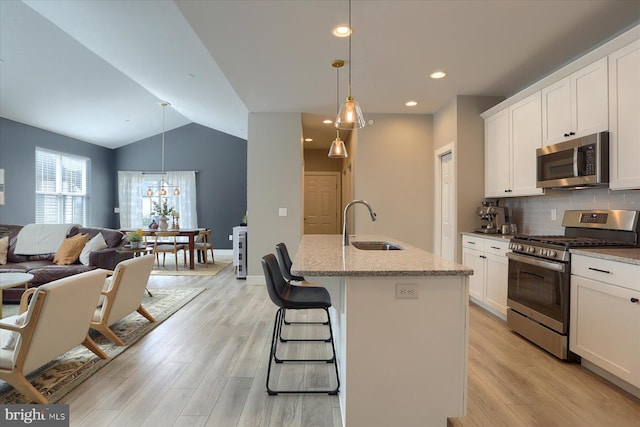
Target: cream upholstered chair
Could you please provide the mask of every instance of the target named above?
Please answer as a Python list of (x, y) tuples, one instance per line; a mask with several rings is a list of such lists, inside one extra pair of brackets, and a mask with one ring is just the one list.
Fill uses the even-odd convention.
[(198, 261), (200, 257), (202, 253), (205, 266), (207, 266), (208, 261), (207, 256), (207, 251), (211, 252), (212, 263), (215, 263), (214, 252), (213, 247), (213, 243), (210, 229), (206, 229), (204, 230), (200, 230), (197, 239), (194, 243), (194, 249), (198, 255)]
[[(22, 298), (21, 309), (26, 308), (25, 312), (19, 316), (11, 316), (0, 320), (0, 378), (14, 386), (17, 390), (37, 403), (46, 404), (47, 400), (24, 376), (76, 346), (82, 344), (104, 360), (108, 357), (88, 335), (90, 322), (103, 285), (106, 277), (106, 270), (98, 269), (57, 280), (25, 292)], [(28, 299), (32, 294), (31, 302), (27, 303)]]
[(162, 266), (165, 267), (165, 261), (166, 253), (173, 253), (175, 256), (175, 267), (177, 272), (178, 266), (178, 252), (182, 250), (183, 252), (183, 265), (186, 269), (186, 256), (185, 245), (178, 242), (177, 237), (179, 233), (170, 231), (164, 231), (160, 232), (155, 232), (155, 240), (153, 248), (153, 252), (156, 256), (159, 266), (159, 254), (163, 253), (163, 261)]
[(142, 300), (154, 262), (154, 255), (139, 256), (118, 263), (112, 276), (105, 280), (100, 300), (95, 310), (90, 327), (96, 330), (114, 343), (121, 346), (126, 344), (108, 327), (131, 313), (136, 311), (151, 322), (156, 321), (153, 317), (141, 304)]

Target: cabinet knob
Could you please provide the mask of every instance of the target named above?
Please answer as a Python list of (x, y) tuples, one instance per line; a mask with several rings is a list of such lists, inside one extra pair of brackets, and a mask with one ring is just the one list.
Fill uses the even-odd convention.
[(569, 132), (570, 137), (571, 136), (575, 135), (575, 132)]
[(639, 301), (639, 299), (634, 297), (630, 298), (630, 301), (633, 303), (638, 303)]
[(564, 137), (568, 137), (569, 135), (570, 134), (566, 133), (565, 132)]

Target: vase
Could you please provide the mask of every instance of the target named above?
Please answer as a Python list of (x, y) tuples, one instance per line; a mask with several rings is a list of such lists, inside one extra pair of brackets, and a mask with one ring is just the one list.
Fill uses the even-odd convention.
[(161, 215), (159, 218), (159, 226), (160, 230), (166, 231), (168, 228), (167, 216)]

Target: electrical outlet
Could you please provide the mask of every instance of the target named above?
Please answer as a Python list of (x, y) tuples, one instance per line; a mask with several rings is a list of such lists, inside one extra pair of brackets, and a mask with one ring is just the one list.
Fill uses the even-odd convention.
[(557, 217), (557, 211), (554, 207), (554, 209), (551, 209), (551, 219), (552, 221), (556, 221)]
[(229, 241), (232, 241), (233, 239), (233, 235), (229, 235), (228, 237)]
[(418, 299), (419, 295), (419, 285), (411, 283), (397, 283), (396, 286), (396, 299)]

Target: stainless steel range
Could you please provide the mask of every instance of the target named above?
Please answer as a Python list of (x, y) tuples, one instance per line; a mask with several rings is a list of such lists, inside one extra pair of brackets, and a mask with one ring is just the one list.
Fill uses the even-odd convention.
[(579, 358), (568, 350), (570, 295), (570, 248), (607, 247), (636, 247), (640, 245), (639, 239), (640, 229), (640, 211), (618, 210), (565, 210), (562, 224), (565, 228), (565, 234), (561, 236), (514, 236), (510, 242), (508, 274), (507, 326), (514, 331), (558, 357), (571, 360)]

